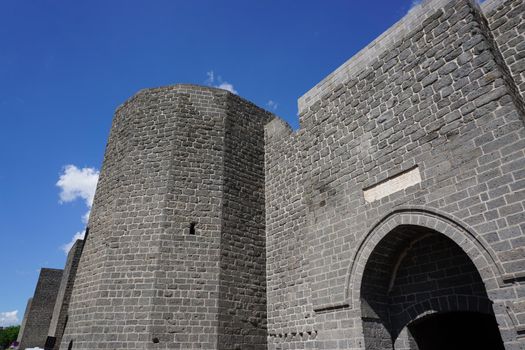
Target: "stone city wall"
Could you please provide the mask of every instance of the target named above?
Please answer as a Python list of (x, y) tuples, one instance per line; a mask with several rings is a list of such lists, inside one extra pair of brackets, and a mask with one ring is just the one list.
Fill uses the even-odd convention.
[(61, 270), (43, 269), (32, 301), (28, 302), (20, 337), (23, 347), (44, 346), (47, 334), (59, 349), (392, 349), (414, 349), (413, 323), (435, 312), (466, 311), (482, 314), (487, 323), (496, 322), (506, 350), (522, 349), (525, 339), (525, 63), (524, 1), (520, 0), (486, 0), (481, 6), (471, 0), (428, 0), (413, 8), (406, 16), (299, 99), (300, 129), (294, 132), (284, 121), (227, 91), (191, 85), (178, 85), (141, 91), (117, 109), (111, 129), (84, 246), (77, 244), (70, 254), (60, 283)]
[(78, 271), (61, 349), (125, 348), (130, 349), (228, 349), (250, 347), (254, 349), (266, 349), (266, 334), (264, 214), (264, 126), (273, 116), (227, 91), (189, 85), (176, 86), (141, 91), (117, 110), (109, 140), (89, 224), (90, 229)]
[[(282, 121), (274, 120), (266, 129), (266, 176), (267, 280), (269, 349), (365, 349), (360, 298), (360, 284), (365, 262), (358, 258), (369, 255), (374, 245), (367, 240), (380, 222), (391, 215), (400, 221), (423, 225), (427, 218), (466, 251), (481, 275), (507, 348), (516, 349), (523, 345), (524, 307), (519, 295), (523, 295), (524, 247), (525, 132), (522, 95), (516, 93), (522, 74), (523, 25), (497, 27), (495, 11), (523, 21), (523, 2), (502, 1), (485, 14), (471, 1), (425, 1), (379, 38), (299, 99), (301, 129), (292, 133)], [(365, 200), (365, 191), (417, 168), (421, 179), (390, 191), (370, 202)], [(451, 228), (445, 233), (448, 220), (471, 234), (461, 235)], [(512, 48), (500, 53), (500, 42)], [(495, 32), (489, 32), (485, 15)]]

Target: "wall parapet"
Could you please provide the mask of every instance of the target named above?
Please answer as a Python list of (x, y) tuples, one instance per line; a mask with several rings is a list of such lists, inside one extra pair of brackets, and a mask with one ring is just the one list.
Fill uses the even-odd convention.
[(376, 39), (353, 56), (333, 72), (327, 76), (320, 82), (298, 99), (298, 109), (300, 115), (316, 102), (319, 98), (339, 84), (343, 83), (361, 71), (369, 67), (374, 60), (413, 30), (423, 22), (433, 17), (437, 11), (453, 0), (426, 0), (412, 8), (402, 19), (397, 22)]
[[(307, 92), (298, 99), (298, 109), (300, 115), (316, 102), (319, 98), (339, 84), (343, 83), (361, 71), (369, 67), (374, 60), (391, 47), (404, 36), (433, 15), (436, 11), (453, 0), (426, 0), (412, 8), (402, 19), (397, 22), (375, 40), (363, 48)], [(481, 3), (481, 9), (485, 14), (495, 9), (503, 4), (505, 0), (486, 0)]]

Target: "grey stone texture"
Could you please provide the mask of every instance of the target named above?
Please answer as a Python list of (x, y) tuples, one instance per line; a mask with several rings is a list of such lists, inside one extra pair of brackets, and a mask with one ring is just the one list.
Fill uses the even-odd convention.
[(28, 317), (28, 313), (29, 313), (31, 306), (32, 298), (33, 297), (29, 298), (27, 302), (26, 307), (20, 328), (17, 338), (17, 341), (19, 344), (23, 336), (25, 329), (26, 322)]
[[(366, 302), (365, 267), (380, 240), (399, 225), (416, 225), (439, 232), (461, 247), (478, 271), (495, 316), (507, 350), (525, 347), (523, 335), (525, 303), (524, 295), (525, 245), (524, 187), (525, 179), (523, 95), (516, 94), (517, 74), (508, 66), (525, 61), (516, 48), (515, 56), (500, 52), (498, 41), (514, 47), (523, 43), (523, 2), (502, 1), (485, 14), (473, 1), (427, 1), (410, 12), (402, 21), (324, 80), (299, 100), (301, 128), (292, 134), (276, 120), (267, 127), (266, 170), (267, 289), (269, 349), (390, 349), (401, 324), (392, 329), (380, 323), (388, 332), (384, 345), (372, 344), (374, 336), (367, 334), (362, 303)], [(364, 201), (363, 190), (416, 166), (420, 167), (422, 183), (371, 203)], [(495, 12), (519, 18), (505, 39), (487, 29), (495, 26)], [(411, 296), (435, 293), (430, 285), (421, 285), (426, 289)], [(430, 295), (428, 303), (418, 309), (421, 315), (431, 310)], [(473, 289), (464, 296), (477, 296), (481, 290)], [(393, 314), (397, 307), (391, 303), (389, 312)], [(396, 254), (384, 255), (386, 262)], [(371, 333), (381, 338), (379, 329)], [(506, 57), (516, 57), (514, 64)]]
[(264, 205), (264, 126), (273, 118), (271, 114), (224, 90), (188, 85), (178, 85), (170, 87), (142, 90), (117, 110), (111, 131), (89, 224), (90, 232), (85, 244), (77, 274), (61, 349), (67, 349), (72, 340), (75, 349), (266, 349), (266, 303)]
[[(417, 349), (410, 326), (434, 313), (467, 312), (482, 314), (495, 321), (505, 350), (525, 348), (525, 211), (524, 4), (522, 0), (489, 0), (481, 5), (469, 0), (427, 0), (410, 11), (402, 20), (299, 99), (300, 129), (295, 132), (282, 120), (227, 91), (191, 85), (178, 85), (141, 91), (117, 109), (110, 134), (84, 246), (73, 287), (61, 349)], [(366, 202), (363, 191), (382, 183), (389, 187), (402, 174), (417, 168), (422, 180), (391, 188), (402, 189)]]
[(525, 54), (525, 32), (524, 28), (525, 13), (524, 9), (525, 3), (521, 0), (490, 0), (483, 3), (483, 9), (486, 15), (488, 25), (492, 34), (498, 49), (509, 71), (522, 98), (524, 97), (525, 91), (525, 68), (523, 62), (523, 58)]
[(62, 278), (54, 307), (53, 313), (48, 332), (48, 338), (51, 338), (51, 342), (54, 346), (49, 349), (58, 349), (61, 341), (64, 329), (68, 319), (68, 312), (70, 300), (75, 278), (83, 247), (84, 240), (78, 239), (71, 248), (68, 254)]
[(33, 297), (28, 302), (28, 308), (25, 312), (21, 334), (18, 339), (20, 343), (19, 348), (22, 349), (38, 347), (43, 348), (46, 342), (48, 331), (53, 313), (53, 310), (59, 289), (63, 270), (57, 269), (42, 268), (38, 280)]

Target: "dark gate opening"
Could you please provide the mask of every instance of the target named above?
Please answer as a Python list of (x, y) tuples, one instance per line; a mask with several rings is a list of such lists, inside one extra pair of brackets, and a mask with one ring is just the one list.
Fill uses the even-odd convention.
[(487, 349), (496, 350), (503, 349), (502, 343), (492, 306), (479, 272), (467, 254), (453, 240), (434, 230), (416, 225), (400, 225), (393, 229), (379, 241), (368, 258), (363, 274), (361, 288), (361, 312), (365, 350), (378, 350), (407, 349), (414, 350)]
[(409, 331), (417, 344), (418, 350), (441, 350), (445, 349), (450, 350), (480, 349), (505, 350), (502, 341), (495, 318), (491, 315), (469, 312), (452, 312), (450, 313), (429, 315), (419, 320), (408, 326)]

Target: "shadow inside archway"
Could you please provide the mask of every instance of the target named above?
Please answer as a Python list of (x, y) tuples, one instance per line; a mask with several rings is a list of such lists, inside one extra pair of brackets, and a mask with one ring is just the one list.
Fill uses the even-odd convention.
[(433, 314), (422, 318), (414, 322), (408, 326), (408, 331), (414, 342), (417, 347), (410, 348), (410, 350), (440, 350), (444, 349), (451, 350), (480, 349), (504, 350), (504, 348), (494, 316), (490, 315), (471, 312), (452, 312), (441, 314)]
[[(364, 270), (361, 286), (361, 304), (365, 349), (393, 349), (396, 344), (401, 344), (394, 349), (418, 349), (414, 344), (421, 344), (419, 350), (429, 349), (430, 339), (435, 336), (452, 344), (455, 340), (448, 335), (454, 332), (429, 332), (438, 325), (445, 330), (447, 323), (440, 322), (445, 316), (436, 316), (420, 323), (416, 319), (426, 319), (430, 314), (437, 315), (468, 313), (472, 319), (471, 323), (481, 330), (490, 323), (501, 341), (492, 308), (492, 304), (487, 295), (484, 284), (475, 266), (465, 252), (454, 241), (432, 229), (414, 225), (400, 225), (387, 234), (376, 246), (369, 257)], [(417, 331), (418, 336), (403, 342), (395, 341), (401, 336), (410, 337), (411, 331)], [(412, 322), (414, 326), (401, 334)], [(490, 318), (490, 322), (485, 322), (485, 318)], [(453, 349), (449, 346), (440, 349)]]

